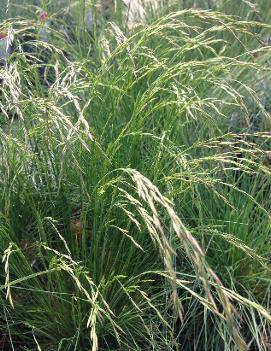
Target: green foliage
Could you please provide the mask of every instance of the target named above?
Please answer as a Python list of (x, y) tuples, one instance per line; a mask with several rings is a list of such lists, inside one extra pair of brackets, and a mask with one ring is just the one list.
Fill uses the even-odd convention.
[[(146, 18), (132, 28), (127, 25), (127, 13), (121, 2), (105, 9), (97, 3), (77, 2), (69, 13), (58, 3), (49, 1), (39, 4), (24, 1), (9, 5), (10, 18), (1, 23), (2, 29), (13, 29), (15, 49), (2, 69), (0, 152), (0, 244), (2, 260), (1, 274), (0, 347), (12, 345), (13, 349), (62, 351), (78, 350), (247, 350), (268, 350), (271, 336), (270, 295), (270, 145), (269, 120), (270, 48), (265, 44), (269, 29), (260, 15), (268, 16), (262, 0), (254, 6), (250, 1), (240, 1), (237, 9), (230, 7), (238, 1), (200, 1), (164, 2), (145, 2)], [(51, 27), (48, 42), (41, 42), (39, 36), (41, 25), (36, 19), (40, 7), (50, 12)], [(91, 6), (95, 20), (92, 33), (85, 27), (84, 13)], [(72, 22), (65, 28), (65, 15)]]

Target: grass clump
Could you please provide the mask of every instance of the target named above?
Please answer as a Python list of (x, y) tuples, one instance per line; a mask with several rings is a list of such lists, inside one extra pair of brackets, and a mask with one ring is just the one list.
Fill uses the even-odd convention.
[[(174, 3), (166, 9), (146, 2), (144, 9), (145, 19), (135, 26), (127, 26), (127, 13), (119, 6), (112, 8), (108, 22), (98, 3), (92, 5), (94, 22), (92, 31), (85, 27), (84, 15), (75, 5), (70, 15), (74, 22), (69, 34), (53, 13), (64, 10), (49, 3), (41, 5), (51, 12), (48, 40), (42, 42), (38, 36), (41, 24), (29, 19), (16, 17), (3, 22), (3, 29), (13, 31), (15, 49), (2, 69), (0, 164), (0, 245), (2, 254), (1, 281), (1, 345), (3, 349), (56, 350), (268, 350), (270, 342), (270, 180), (269, 94), (263, 87), (269, 84), (269, 47), (263, 43), (270, 27), (254, 19), (263, 6), (260, 0), (254, 12), (243, 12), (250, 1), (245, 1), (239, 18), (224, 14), (217, 3), (214, 11), (191, 8), (191, 4), (183, 2), (181, 10)], [(29, 14), (36, 11), (40, 5), (28, 6)]]

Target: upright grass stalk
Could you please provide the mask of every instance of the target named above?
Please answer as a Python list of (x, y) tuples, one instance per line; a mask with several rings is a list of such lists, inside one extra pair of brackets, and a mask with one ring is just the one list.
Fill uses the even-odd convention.
[[(221, 350), (244, 350), (251, 347), (267, 351), (270, 334), (269, 293), (270, 282), (269, 243), (270, 219), (270, 135), (264, 131), (269, 122), (269, 112), (265, 109), (261, 87), (261, 75), (270, 71), (267, 62), (269, 48), (259, 46), (259, 35), (269, 27), (260, 23), (241, 20), (216, 12), (189, 9), (167, 14), (146, 26), (131, 33), (112, 22), (92, 37), (82, 28), (75, 30), (74, 42), (67, 40), (56, 30), (51, 29), (50, 42), (42, 43), (36, 40), (37, 24), (18, 19), (12, 23), (19, 48), (11, 55), (9, 65), (0, 72), (4, 80), (1, 105), (2, 111), (0, 181), (0, 246), (2, 250), (1, 289), (2, 310), (0, 315), (1, 339), (12, 347), (47, 350)], [(30, 54), (24, 53), (19, 35), (23, 37), (30, 32), (35, 36), (28, 41)], [(97, 48), (92, 52), (82, 47), (84, 42)], [(44, 53), (50, 52), (49, 63)]]

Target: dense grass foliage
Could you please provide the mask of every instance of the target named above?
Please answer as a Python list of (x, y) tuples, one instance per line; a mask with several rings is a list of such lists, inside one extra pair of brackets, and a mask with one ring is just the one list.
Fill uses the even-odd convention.
[[(61, 2), (7, 1), (1, 15), (1, 30), (14, 35), (13, 51), (6, 64), (1, 67), (0, 160), (0, 229), (1, 269), (0, 350), (47, 350), (51, 351), (116, 350), (173, 350), (269, 350), (271, 345), (270, 284), (271, 177), (270, 164), (270, 64), (269, 29), (270, 9), (264, 0), (196, 1), (145, 1), (132, 18), (122, 2), (105, 2), (70, 1), (70, 5)], [(47, 39), (42, 41), (44, 25), (38, 20), (40, 8), (49, 12), (50, 26)], [(85, 17), (90, 8), (93, 16), (93, 28), (87, 28)]]

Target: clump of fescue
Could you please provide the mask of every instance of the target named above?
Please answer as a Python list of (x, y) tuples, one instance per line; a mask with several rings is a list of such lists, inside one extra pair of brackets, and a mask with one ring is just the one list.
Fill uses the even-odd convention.
[[(29, 42), (37, 48), (33, 61), (28, 61), (23, 52), (5, 68), (6, 82), (1, 106), (7, 120), (1, 132), (0, 199), (0, 246), (2, 250), (2, 307), (0, 324), (10, 345), (50, 350), (129, 350), (222, 349), (241, 350), (251, 346), (265, 351), (270, 337), (269, 292), (270, 167), (269, 134), (262, 131), (269, 116), (263, 105), (259, 77), (270, 69), (261, 63), (262, 55), (268, 55), (268, 47), (261, 48), (253, 31), (265, 29), (265, 25), (237, 20), (220, 13), (195, 10), (185, 10), (169, 14), (129, 35), (113, 22), (103, 32), (109, 49), (105, 55), (98, 35), (94, 39), (97, 51), (85, 56), (80, 36), (72, 51), (61, 35), (52, 35), (52, 43)], [(38, 75), (39, 66), (53, 69), (50, 84), (45, 85)], [(40, 50), (51, 50), (51, 63), (38, 63)], [(259, 118), (258, 132), (253, 126), (255, 110)], [(18, 119), (9, 121), (9, 110), (16, 111)]]

